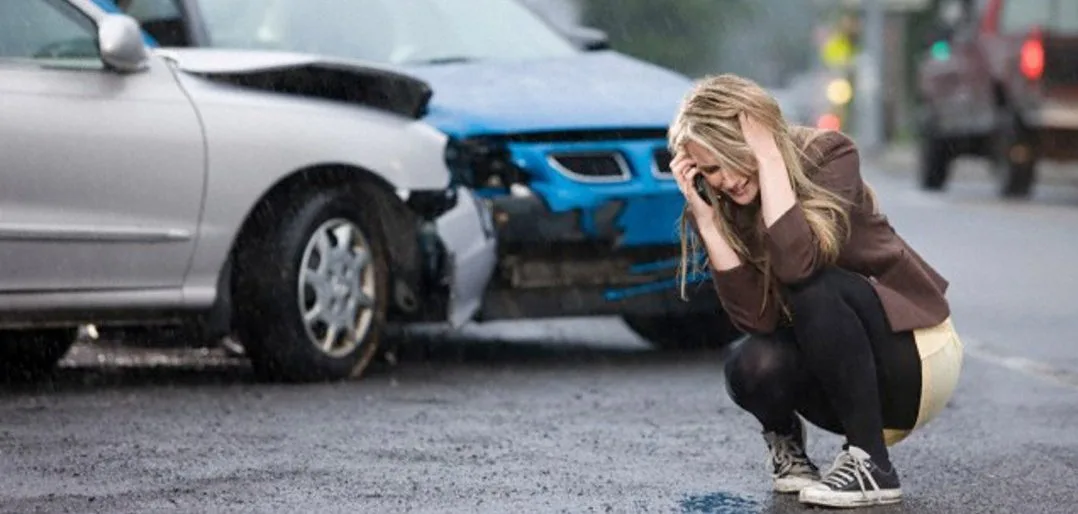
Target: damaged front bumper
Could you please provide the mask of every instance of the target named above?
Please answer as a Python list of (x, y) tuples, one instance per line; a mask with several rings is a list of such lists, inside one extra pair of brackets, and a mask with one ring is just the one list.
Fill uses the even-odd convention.
[(456, 191), (457, 200), (454, 206), (435, 220), (434, 224), (428, 224), (421, 233), (423, 252), (429, 256), (428, 264), (432, 273), (439, 277), (435, 288), (441, 292), (440, 301), (428, 302), (428, 309), (435, 311), (427, 316), (442, 321), (447, 321), (455, 328), (474, 318), (483, 303), (484, 294), (497, 266), (497, 241), (490, 208), (469, 190), (459, 186)]
[(713, 312), (721, 308), (706, 272), (690, 276), (686, 289), (687, 301), (681, 299), (677, 279), (677, 270), (680, 263), (680, 245), (662, 244), (627, 246), (619, 244), (622, 235), (617, 222), (624, 210), (624, 202), (611, 201), (584, 212), (581, 208), (558, 213), (551, 211), (542, 199), (518, 187), (517, 194), (496, 197), (490, 200), (499, 243), (498, 273), (491, 282), (477, 320), (607, 315), (674, 315)]
[(478, 320), (606, 315), (678, 316), (683, 314), (712, 313), (721, 308), (706, 272), (690, 277), (685, 302), (680, 295), (677, 273), (681, 253), (677, 222), (685, 203), (669, 169), (670, 154), (665, 147), (665, 129), (537, 133), (450, 139), (445, 160), (456, 176), (490, 203), (497, 228), (499, 264), (480, 311)]

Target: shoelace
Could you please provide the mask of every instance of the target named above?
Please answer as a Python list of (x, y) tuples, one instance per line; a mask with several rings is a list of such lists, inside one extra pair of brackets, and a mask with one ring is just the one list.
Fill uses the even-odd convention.
[(879, 486), (867, 465), (867, 460), (859, 457), (846, 450), (839, 454), (831, 468), (820, 482), (834, 489), (843, 489), (856, 479), (863, 496), (867, 496), (866, 479), (874, 491), (879, 491)]
[(789, 436), (773, 436), (768, 438), (770, 454), (770, 462), (776, 466), (775, 476), (780, 476), (787, 473), (796, 468), (798, 471), (807, 472), (813, 472), (811, 464), (807, 458), (802, 455), (803, 451), (793, 438)]

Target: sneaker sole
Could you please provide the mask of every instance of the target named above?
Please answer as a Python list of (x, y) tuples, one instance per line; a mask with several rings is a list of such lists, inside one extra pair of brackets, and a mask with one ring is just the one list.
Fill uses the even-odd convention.
[(902, 490), (890, 490), (859, 492), (834, 492), (829, 490), (807, 489), (800, 490), (799, 501), (803, 503), (826, 507), (841, 508), (851, 508), (899, 503), (902, 499)]
[(798, 493), (803, 489), (819, 483), (819, 481), (810, 478), (800, 477), (786, 477), (774, 480), (773, 490), (778, 493), (788, 494), (793, 493)]

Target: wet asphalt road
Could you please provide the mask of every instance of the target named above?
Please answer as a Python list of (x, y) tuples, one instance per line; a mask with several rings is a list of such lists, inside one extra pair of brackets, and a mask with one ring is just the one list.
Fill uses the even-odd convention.
[[(328, 385), (278, 386), (255, 383), (243, 363), (214, 352), (76, 347), (55, 380), (40, 387), (0, 390), (0, 512), (690, 512), (739, 513), (804, 511), (793, 498), (771, 495), (765, 465), (766, 453), (755, 423), (724, 396), (720, 351), (670, 355), (652, 351), (618, 321), (603, 319), (499, 324), (470, 328), (452, 337), (426, 336), (394, 366), (386, 366), (357, 382)], [(1075, 512), (1078, 461), (1078, 323), (1073, 295), (1078, 277), (1071, 263), (1078, 250), (1078, 182), (1044, 184), (1029, 204), (1006, 204), (995, 199), (977, 164), (963, 165), (955, 189), (944, 195), (928, 196), (914, 190), (902, 155), (867, 173), (899, 231), (951, 280), (955, 322), (967, 342), (967, 358), (958, 392), (943, 416), (892, 450), (903, 479), (906, 502), (876, 512)], [(809, 450), (820, 465), (829, 465), (842, 440), (812, 429)]]

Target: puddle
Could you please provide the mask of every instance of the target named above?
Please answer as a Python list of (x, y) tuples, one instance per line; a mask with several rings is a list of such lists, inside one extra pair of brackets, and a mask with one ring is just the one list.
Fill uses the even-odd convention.
[(687, 496), (679, 502), (680, 514), (755, 514), (761, 512), (762, 506), (758, 501), (749, 498), (726, 492), (717, 492), (705, 494)]

